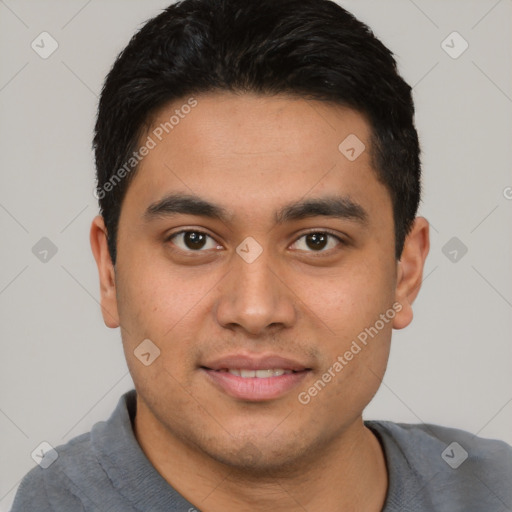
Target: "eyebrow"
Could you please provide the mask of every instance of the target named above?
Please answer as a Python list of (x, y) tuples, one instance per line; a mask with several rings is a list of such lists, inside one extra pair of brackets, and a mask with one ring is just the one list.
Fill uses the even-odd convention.
[[(342, 219), (353, 220), (365, 226), (368, 222), (368, 213), (360, 204), (356, 203), (346, 196), (332, 195), (326, 197), (307, 199), (303, 199), (285, 206), (275, 213), (275, 224), (282, 224), (286, 222), (295, 221), (317, 216), (332, 217)], [(196, 195), (177, 193), (168, 195), (148, 207), (143, 216), (146, 221), (150, 221), (156, 218), (168, 217), (180, 214), (200, 216), (227, 223), (233, 218), (233, 213), (221, 206), (210, 202)]]

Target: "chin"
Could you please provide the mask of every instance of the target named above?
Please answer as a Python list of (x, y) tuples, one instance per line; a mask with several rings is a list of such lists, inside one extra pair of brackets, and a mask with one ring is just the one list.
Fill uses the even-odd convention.
[(229, 453), (215, 453), (210, 455), (217, 461), (228, 467), (230, 472), (236, 474), (238, 478), (261, 478), (266, 477), (274, 479), (277, 475), (282, 476), (296, 465), (297, 454), (289, 451), (278, 454), (260, 450), (257, 446), (252, 443), (248, 443), (242, 446), (236, 451)]
[(225, 465), (231, 474), (236, 474), (238, 478), (256, 478), (260, 479), (266, 477), (273, 479), (296, 473), (300, 474), (310, 463), (311, 458), (317, 451), (318, 442), (305, 440), (298, 440), (293, 434), (284, 432), (279, 438), (268, 439), (268, 430), (258, 436), (252, 431), (250, 435), (244, 435), (237, 438), (226, 437), (223, 441), (218, 442), (202, 449), (214, 460)]

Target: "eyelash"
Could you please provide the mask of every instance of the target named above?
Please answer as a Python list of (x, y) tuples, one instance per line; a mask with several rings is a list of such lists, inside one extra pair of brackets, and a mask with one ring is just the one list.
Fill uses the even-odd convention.
[[(292, 245), (296, 244), (300, 240), (308, 235), (315, 234), (325, 234), (339, 242), (338, 246), (339, 245), (343, 246), (348, 245), (346, 241), (328, 230), (312, 230), (301, 235), (294, 241)], [(205, 232), (200, 230), (192, 229), (188, 229), (186, 230), (182, 230), (178, 232), (173, 233), (166, 238), (164, 242), (171, 242), (173, 238), (186, 233), (195, 233), (207, 236), (213, 240), (215, 240), (212, 236)], [(326, 250), (312, 251), (305, 251), (305, 252), (320, 256), (325, 253), (329, 254), (337, 248), (333, 248)], [(195, 253), (207, 252), (209, 250), (192, 250), (190, 249), (186, 250), (178, 248), (179, 251), (192, 254)], [(219, 242), (214, 241), (219, 245)]]

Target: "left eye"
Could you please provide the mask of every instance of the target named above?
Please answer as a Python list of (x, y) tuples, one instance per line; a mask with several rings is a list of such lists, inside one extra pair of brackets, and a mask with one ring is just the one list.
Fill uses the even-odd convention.
[[(332, 234), (325, 232), (312, 232), (304, 235), (299, 238), (293, 245), (301, 245), (299, 241), (303, 240), (302, 247), (298, 247), (299, 250), (305, 250), (309, 252), (308, 248), (314, 250), (311, 252), (325, 252), (333, 248), (337, 245), (344, 242), (340, 238)], [(303, 248), (305, 245), (306, 249)]]
[(212, 237), (205, 233), (200, 231), (182, 231), (171, 236), (168, 240), (173, 240), (173, 243), (183, 250), (188, 251), (190, 250), (195, 251), (199, 251), (203, 249), (221, 248)]

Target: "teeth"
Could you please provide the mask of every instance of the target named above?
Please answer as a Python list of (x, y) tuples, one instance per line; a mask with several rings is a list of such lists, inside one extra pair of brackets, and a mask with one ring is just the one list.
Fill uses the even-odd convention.
[(228, 372), (234, 375), (244, 378), (268, 378), (273, 377), (280, 376), (284, 374), (291, 374), (292, 372), (291, 370), (277, 369), (252, 370), (242, 369), (228, 369)]

